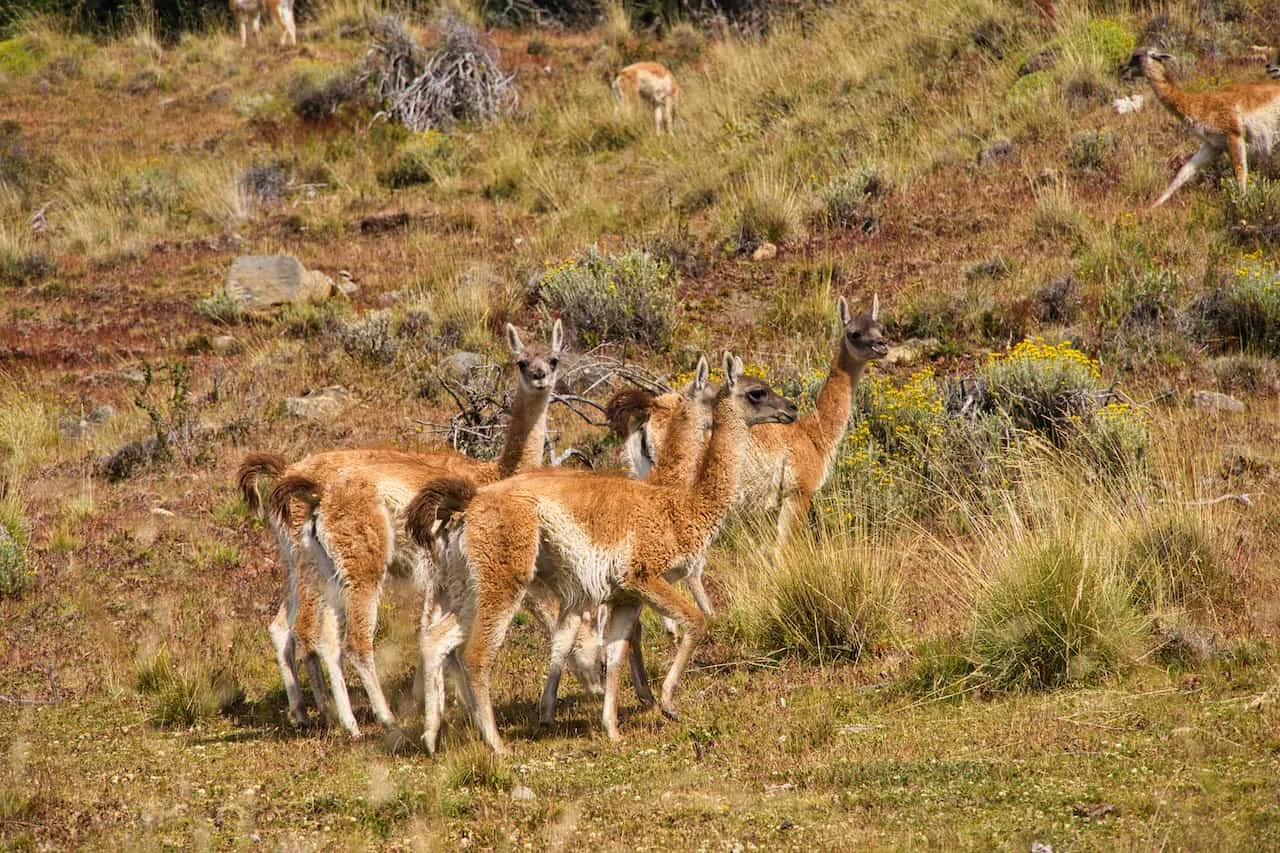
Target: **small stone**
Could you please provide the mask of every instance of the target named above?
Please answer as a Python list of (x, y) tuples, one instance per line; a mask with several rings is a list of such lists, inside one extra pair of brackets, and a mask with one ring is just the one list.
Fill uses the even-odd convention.
[(1054, 853), (1053, 847), (1049, 844), (1036, 841), (1031, 844), (1030, 849), (1030, 853)]
[(210, 340), (210, 348), (215, 354), (225, 355), (237, 352), (240, 348), (239, 342), (233, 335), (217, 335)]
[(93, 408), (88, 415), (87, 419), (90, 424), (97, 425), (105, 424), (115, 416), (116, 411), (112, 405), (103, 403)]
[(440, 372), (445, 378), (455, 381), (462, 381), (468, 378), (473, 371), (480, 369), (488, 362), (483, 355), (472, 352), (459, 350), (454, 352), (440, 362)]
[(978, 159), (979, 166), (986, 166), (1007, 160), (1012, 156), (1014, 149), (1013, 141), (1006, 139), (1001, 139), (984, 148), (980, 153)]
[(755, 261), (773, 260), (777, 255), (778, 250), (775, 244), (768, 242), (763, 242), (752, 252), (751, 259)]
[(1192, 403), (1197, 410), (1208, 412), (1244, 412), (1246, 407), (1244, 402), (1226, 394), (1210, 391), (1198, 390), (1192, 392)]
[(908, 366), (937, 351), (940, 345), (938, 340), (934, 338), (921, 339), (912, 338), (890, 348), (884, 360), (885, 364), (891, 366)]
[(352, 399), (350, 392), (341, 386), (329, 386), (308, 393), (300, 397), (287, 398), (284, 402), (285, 413), (293, 417), (315, 420), (327, 418), (337, 415), (351, 405)]
[(518, 785), (511, 790), (511, 800), (519, 802), (531, 802), (536, 800), (536, 796), (532, 789), (523, 785)]

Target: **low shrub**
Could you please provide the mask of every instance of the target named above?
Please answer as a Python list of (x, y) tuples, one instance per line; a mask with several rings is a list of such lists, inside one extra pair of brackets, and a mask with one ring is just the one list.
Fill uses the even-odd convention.
[(299, 72), (292, 77), (287, 87), (287, 98), (293, 113), (305, 121), (322, 121), (335, 116), (346, 105), (361, 102), (363, 87), (358, 75), (346, 69), (310, 68)]
[(377, 311), (342, 325), (338, 330), (338, 338), (344, 350), (354, 358), (373, 365), (387, 365), (393, 363), (399, 350), (399, 343), (393, 331), (391, 314), (387, 311)]
[(198, 301), (195, 306), (195, 310), (198, 315), (213, 322), (226, 325), (237, 323), (242, 319), (244, 312), (241, 304), (224, 291), (220, 291)]
[(1210, 365), (1220, 388), (1227, 392), (1245, 392), (1273, 394), (1280, 390), (1280, 376), (1274, 359), (1243, 354), (1223, 356), (1213, 360)]
[(658, 351), (670, 345), (677, 321), (676, 288), (677, 276), (672, 266), (642, 249), (630, 249), (617, 253), (606, 253), (592, 246), (585, 254), (546, 268), (540, 284), (541, 298), (587, 346), (613, 340), (629, 341)]
[(443, 134), (437, 131), (429, 131), (402, 146), (389, 166), (378, 175), (379, 182), (392, 189), (398, 189), (418, 184), (430, 183), (455, 170), (457, 166), (457, 158)]
[(1263, 262), (1259, 253), (1246, 256), (1222, 286), (1196, 299), (1187, 309), (1194, 333), (1202, 342), (1219, 349), (1232, 351), (1255, 350), (1272, 355), (1280, 355), (1280, 268), (1273, 262)]
[(1263, 245), (1274, 248), (1280, 245), (1280, 180), (1273, 180), (1254, 175), (1249, 182), (1248, 190), (1241, 192), (1234, 180), (1226, 181), (1222, 193), (1223, 215), (1228, 230), (1237, 242), (1249, 246)]
[(1112, 325), (1120, 328), (1153, 327), (1166, 323), (1178, 316), (1177, 305), (1182, 287), (1177, 273), (1171, 270), (1147, 270), (1140, 273), (1131, 273), (1123, 276), (1106, 289), (1100, 307), (1103, 319)]
[(1076, 133), (1071, 139), (1066, 150), (1066, 162), (1069, 168), (1084, 171), (1102, 171), (1116, 146), (1114, 135), (1110, 131), (1096, 130)]
[(1085, 552), (1074, 539), (1049, 533), (1020, 544), (997, 570), (978, 601), (972, 648), (975, 680), (985, 689), (1023, 691), (1052, 689), (1072, 683), (1086, 683), (1120, 671), (1131, 659), (1146, 626), (1133, 610), (1127, 585), (1094, 554)]
[(823, 192), (823, 216), (827, 227), (873, 233), (879, 226), (879, 215), (874, 202), (887, 193), (889, 188), (886, 180), (877, 170), (864, 170), (831, 180)]
[(1087, 456), (1103, 473), (1114, 476), (1135, 476), (1147, 471), (1151, 441), (1150, 430), (1146, 420), (1138, 411), (1124, 403), (1112, 402), (1079, 420), (1079, 443)]
[(29, 526), (24, 508), (17, 495), (13, 493), (0, 498), (0, 597), (18, 597), (28, 588), (34, 573), (28, 561)]
[(1005, 353), (993, 353), (980, 371), (980, 377), (986, 385), (986, 407), (991, 410), (997, 409), (1006, 414), (1018, 428), (1039, 433), (1061, 444), (1070, 436), (1072, 419), (1088, 414), (1095, 408), (1097, 397), (1096, 387), (1100, 374), (1097, 363), (1068, 342), (1051, 345), (1037, 339), (1026, 339)]

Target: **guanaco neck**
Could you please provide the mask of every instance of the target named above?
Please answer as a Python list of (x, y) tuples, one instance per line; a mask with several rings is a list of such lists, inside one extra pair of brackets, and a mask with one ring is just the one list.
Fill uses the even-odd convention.
[(1177, 117), (1182, 118), (1188, 115), (1189, 104), (1187, 94), (1181, 90), (1169, 80), (1164, 67), (1154, 60), (1148, 58), (1143, 60), (1142, 69), (1157, 98), (1164, 107)]
[(682, 399), (668, 425), (667, 434), (659, 451), (656, 465), (646, 479), (654, 485), (687, 487), (697, 473), (699, 456), (702, 446), (704, 427), (698, 402)]
[(817, 396), (815, 411), (802, 420), (800, 426), (808, 434), (816, 447), (828, 461), (836, 452), (845, 435), (852, 412), (854, 391), (866, 367), (866, 362), (854, 359), (841, 341), (837, 345), (837, 351), (832, 361), (828, 376)]
[(528, 389), (522, 383), (513, 402), (511, 421), (508, 426), (503, 448), (498, 460), (498, 477), (504, 478), (520, 471), (538, 467), (543, 461), (547, 430), (547, 413), (552, 389)]
[(697, 477), (691, 491), (694, 512), (690, 515), (706, 525), (707, 530), (698, 532), (709, 535), (719, 526), (733, 501), (738, 485), (742, 460), (749, 437), (748, 427), (736, 407), (736, 402), (725, 389), (716, 400), (711, 436), (698, 469)]

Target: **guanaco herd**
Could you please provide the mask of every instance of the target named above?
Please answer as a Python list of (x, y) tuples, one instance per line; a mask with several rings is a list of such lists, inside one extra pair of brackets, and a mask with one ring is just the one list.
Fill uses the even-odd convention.
[[(382, 588), (389, 577), (411, 581), (423, 598), (418, 628), (421, 660), (414, 689), (424, 706), (423, 745), (434, 753), (445, 716), (445, 670), (453, 671), (457, 695), (492, 750), (504, 752), (490, 700), (493, 662), (516, 612), (527, 606), (551, 637), (550, 666), (538, 706), (541, 723), (553, 722), (560, 675), (567, 666), (590, 692), (603, 695), (603, 729), (617, 741), (620, 674), (628, 667), (638, 702), (677, 720), (674, 691), (714, 609), (702, 581), (707, 552), (729, 514), (767, 506), (775, 514), (775, 553), (807, 515), (812, 498), (827, 480), (851, 416), (854, 390), (866, 366), (888, 352), (874, 297), (868, 313), (856, 317), (842, 297), (837, 306), (841, 333), (814, 411), (804, 417), (765, 383), (744, 373), (742, 361), (725, 352), (722, 385), (711, 385), (705, 357), (684, 389), (660, 395), (634, 389), (617, 394), (608, 406), (610, 424), (622, 437), (629, 476), (543, 467), (548, 412), (564, 347), (561, 323), (555, 321), (549, 346), (525, 342), (511, 324), (505, 332), (517, 376), (511, 418), (498, 460), (484, 462), (450, 450), (349, 449), (314, 454), (292, 464), (275, 453), (250, 453), (239, 468), (238, 484), (245, 501), (264, 516), (288, 573), (284, 597), (269, 628), (293, 719), (308, 717), (296, 660), (304, 660), (315, 705), (327, 717), (330, 700), (338, 722), (351, 736), (360, 736), (343, 673), (343, 660), (351, 661), (380, 725), (396, 726), (377, 674), (373, 646)], [(1247, 187), (1250, 154), (1268, 156), (1280, 136), (1280, 58), (1266, 66), (1269, 79), (1195, 93), (1182, 90), (1168, 78), (1166, 54), (1146, 47), (1135, 52), (1122, 71), (1146, 77), (1160, 101), (1202, 144), (1151, 206), (1156, 208), (1224, 151), (1242, 191)], [(610, 85), (617, 114), (642, 102), (653, 110), (656, 133), (672, 135), (680, 89), (669, 69), (657, 62), (638, 62), (621, 70)], [(641, 655), (639, 614), (645, 604), (657, 610), (680, 640), (656, 700)], [(230, 0), (244, 46), (268, 11), (282, 29), (281, 44), (297, 44), (291, 0)], [(273, 481), (265, 502), (259, 490), (263, 480)], [(688, 586), (692, 602), (674, 587), (681, 580)]]
[[(445, 715), (445, 670), (453, 670), (459, 698), (492, 749), (504, 752), (490, 700), (491, 665), (519, 608), (530, 608), (551, 635), (551, 664), (538, 707), (541, 722), (553, 721), (559, 680), (566, 665), (591, 692), (604, 694), (603, 727), (612, 740), (620, 737), (617, 720), (621, 671), (628, 666), (639, 703), (655, 705), (641, 654), (638, 615), (647, 604), (679, 627), (679, 644), (656, 703), (664, 715), (678, 720), (674, 691), (713, 610), (701, 579), (706, 554), (729, 513), (772, 505), (780, 548), (829, 475), (851, 415), (855, 388), (867, 364), (888, 353), (876, 297), (867, 313), (855, 317), (842, 297), (837, 306), (840, 331), (827, 377), (812, 412), (803, 417), (764, 382), (744, 373), (742, 361), (726, 352), (721, 386), (711, 385), (705, 357), (684, 389), (660, 395), (632, 389), (616, 395), (607, 408), (613, 427), (622, 433), (630, 476), (542, 466), (548, 410), (563, 353), (562, 324), (555, 322), (549, 347), (525, 343), (514, 326), (505, 331), (517, 375), (511, 418), (498, 460), (480, 461), (446, 449), (418, 452), (383, 449), (338, 450), (314, 454), (292, 464), (278, 454), (250, 453), (240, 466), (237, 483), (246, 502), (265, 517), (288, 573), (284, 598), (269, 629), (293, 718), (307, 719), (296, 658), (305, 661), (315, 705), (325, 714), (331, 698), (338, 721), (351, 736), (360, 736), (341, 669), (344, 658), (352, 663), (380, 725), (396, 726), (375, 666), (373, 645), (380, 594), (388, 577), (410, 580), (423, 598), (418, 630), (421, 658), (415, 693), (424, 697), (424, 745), (434, 752)], [(694, 593), (692, 602), (673, 586), (682, 579)], [(265, 502), (259, 490), (263, 480), (273, 481)]]

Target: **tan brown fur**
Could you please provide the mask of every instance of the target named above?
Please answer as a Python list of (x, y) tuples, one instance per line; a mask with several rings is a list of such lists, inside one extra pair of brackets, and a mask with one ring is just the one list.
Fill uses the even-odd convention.
[(1161, 104), (1184, 124), (1191, 133), (1201, 140), (1201, 147), (1179, 171), (1169, 185), (1151, 206), (1159, 207), (1196, 174), (1225, 151), (1230, 158), (1238, 186), (1242, 192), (1247, 189), (1249, 150), (1268, 156), (1280, 140), (1280, 80), (1272, 80), (1236, 83), (1218, 89), (1197, 93), (1185, 92), (1170, 80), (1164, 64), (1171, 56), (1144, 47), (1134, 53), (1125, 68), (1127, 73), (1145, 76)]
[[(359, 735), (341, 673), (340, 652), (332, 636), (340, 635), (382, 724), (395, 724), (378, 682), (371, 646), (383, 579), (388, 574), (424, 584), (430, 560), (403, 531), (403, 508), (424, 485), (441, 477), (459, 477), (477, 484), (492, 482), (518, 469), (540, 465), (545, 436), (546, 410), (554, 384), (563, 335), (559, 321), (555, 324), (551, 348), (524, 344), (510, 325), (506, 334), (521, 378), (501, 458), (495, 462), (474, 460), (451, 450), (415, 453), (390, 449), (352, 449), (315, 454), (284, 470), (273, 494), (270, 520), (290, 576), (285, 600), (270, 629), (295, 719), (304, 717), (293, 653), (301, 650), (314, 677), (317, 656), (326, 667), (339, 721), (353, 735)], [(301, 493), (302, 482), (310, 484), (313, 508), (301, 527), (293, 522), (288, 504)], [(262, 470), (264, 461), (249, 456), (242, 465), (242, 473)], [(370, 530), (380, 531), (372, 540)]]
[(585, 608), (609, 602), (610, 611), (605, 631), (608, 651), (604, 721), (610, 737), (617, 739), (617, 692), (619, 673), (642, 602), (681, 622), (685, 633), (663, 685), (660, 707), (674, 718), (673, 693), (694, 646), (704, 630), (704, 620), (697, 608), (674, 589), (669, 578), (700, 557), (716, 534), (734, 496), (749, 422), (794, 419), (795, 408), (758, 380), (742, 376), (741, 360), (726, 359), (727, 382), (715, 404), (714, 425), (694, 483), (662, 486), (614, 475), (558, 470), (522, 474), (480, 489), (468, 503), (455, 494), (454, 503), (466, 503), (463, 520), (450, 519), (446, 538), (433, 544), (442, 565), (434, 615), (424, 630), (424, 667), (431, 690), (425, 698), (428, 721), (423, 737), (428, 749), (434, 749), (443, 706), (441, 670), (456, 645), (463, 642), (464, 698), (472, 700), (476, 721), (490, 747), (503, 752), (488, 695), (492, 662), (521, 599), (530, 591), (557, 598), (563, 623), (556, 636), (566, 636)]
[(256, 41), (260, 31), (262, 15), (264, 11), (272, 16), (281, 30), (280, 46), (297, 45), (297, 39), (293, 8), (293, 0), (229, 0), (229, 6), (239, 28), (242, 48), (247, 48), (248, 33), (250, 24)]
[(620, 114), (624, 108), (633, 108), (637, 101), (642, 101), (654, 111), (656, 133), (660, 135), (665, 131), (670, 135), (674, 135), (674, 113), (680, 90), (670, 70), (660, 63), (652, 61), (633, 63), (622, 69), (612, 82), (611, 90), (615, 105), (615, 114)]
[(258, 481), (263, 478), (277, 479), (288, 466), (288, 462), (282, 455), (274, 453), (250, 453), (244, 459), (238, 469), (237, 476), (237, 485), (243, 500), (252, 512), (258, 514), (263, 509), (261, 495), (258, 488)]

